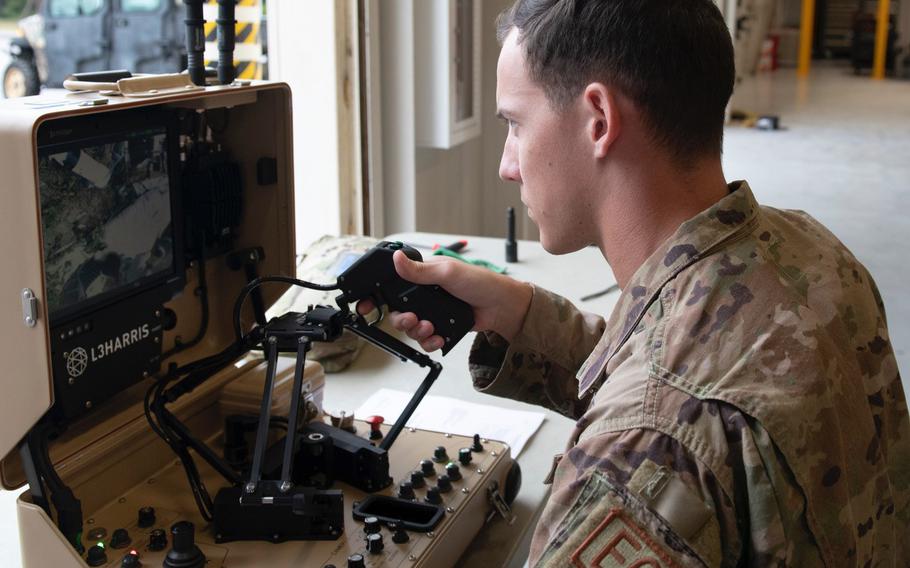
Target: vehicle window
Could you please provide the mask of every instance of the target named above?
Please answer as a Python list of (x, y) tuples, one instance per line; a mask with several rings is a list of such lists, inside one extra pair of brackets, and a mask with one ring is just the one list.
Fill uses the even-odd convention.
[(49, 12), (52, 17), (72, 17), (92, 15), (100, 11), (104, 3), (104, 0), (50, 0)]
[(121, 0), (122, 12), (149, 12), (156, 11), (159, 9), (162, 0)]

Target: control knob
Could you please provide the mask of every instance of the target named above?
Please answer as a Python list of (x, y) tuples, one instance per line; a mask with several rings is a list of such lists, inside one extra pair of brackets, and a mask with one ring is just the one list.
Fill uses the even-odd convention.
[(107, 563), (108, 561), (105, 550), (101, 544), (97, 544), (89, 548), (86, 560), (87, 564), (92, 567), (101, 566)]
[(365, 568), (365, 564), (364, 557), (360, 554), (354, 554), (349, 556), (347, 560), (347, 564), (348, 568)]
[(452, 481), (458, 481), (462, 479), (462, 475), (459, 466), (453, 462), (449, 462), (445, 468), (447, 477)]
[(376, 533), (374, 534), (370, 534), (367, 538), (366, 546), (369, 553), (373, 554), (377, 554), (381, 553), (384, 547), (382, 534)]
[(155, 524), (156, 518), (155, 514), (155, 510), (152, 506), (147, 506), (139, 509), (138, 514), (138, 526), (141, 528), (146, 528), (150, 527)]
[(438, 487), (428, 487), (425, 499), (428, 503), (434, 504), (438, 504), (442, 502), (440, 492)]
[(418, 489), (424, 487), (425, 483), (425, 480), (423, 472), (418, 470), (411, 472), (410, 479), (411, 484), (414, 489)]
[(110, 541), (110, 546), (116, 549), (125, 548), (131, 543), (131, 539), (127, 530), (123, 528), (118, 528), (113, 531)]
[(434, 464), (432, 460), (426, 459), (420, 462), (421, 470), (425, 477), (431, 477), (435, 475)]
[(364, 532), (368, 535), (374, 534), (380, 532), (381, 526), (378, 518), (374, 516), (364, 518)]
[(406, 500), (414, 499), (415, 495), (413, 486), (410, 481), (404, 481), (400, 483), (398, 493), (398, 497), (402, 499), (408, 499)]
[(449, 459), (446, 448), (443, 446), (437, 446), (434, 451), (433, 461), (437, 463), (444, 463), (449, 461)]
[(149, 536), (149, 540), (148, 549), (152, 551), (159, 551), (165, 549), (167, 546), (167, 537), (165, 531), (161, 528), (152, 530)]
[(459, 451), (459, 457), (458, 455), (459, 462), (463, 465), (467, 465), (471, 463), (472, 459), (472, 448), (461, 448)]
[(119, 567), (124, 568), (137, 568), (141, 566), (141, 563), (139, 559), (138, 552), (134, 550), (132, 550), (124, 556)]

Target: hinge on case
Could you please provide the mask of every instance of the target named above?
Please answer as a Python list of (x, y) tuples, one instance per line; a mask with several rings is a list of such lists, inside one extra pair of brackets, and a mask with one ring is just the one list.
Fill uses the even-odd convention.
[(499, 490), (499, 485), (497, 481), (493, 481), (487, 490), (489, 499), (494, 508), (488, 517), (487, 521), (491, 520), (493, 516), (497, 513), (511, 526), (515, 522), (516, 518), (510, 507), (506, 502)]
[(22, 306), (23, 312), (23, 322), (28, 327), (34, 327), (37, 322), (37, 298), (32, 290), (28, 288), (24, 288), (21, 293)]

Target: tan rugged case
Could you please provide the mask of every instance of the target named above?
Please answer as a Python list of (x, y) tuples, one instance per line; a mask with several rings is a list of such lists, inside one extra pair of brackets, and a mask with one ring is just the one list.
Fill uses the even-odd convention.
[[(181, 107), (202, 110), (230, 108), (230, 119), (218, 139), (241, 165), (245, 190), (244, 215), (236, 247), (262, 246), (267, 254), (259, 269), (261, 275), (295, 275), (291, 96), (285, 84), (258, 82), (249, 85), (216, 87), (138, 99), (111, 97), (102, 106), (94, 102), (98, 94), (55, 95), (0, 101), (0, 169), (3, 173), (3, 197), (0, 212), (0, 254), (8, 267), (0, 282), (0, 358), (5, 362), (0, 401), (0, 455), (5, 455), (0, 470), (3, 486), (11, 490), (26, 483), (16, 445), (51, 406), (53, 394), (47, 317), (42, 300), (45, 296), (37, 170), (36, 134), (40, 125), (60, 118), (144, 107)], [(50, 453), (58, 473), (82, 502), (85, 548), (101, 540), (105, 545), (114, 529), (127, 528), (132, 541), (126, 549), (108, 549), (108, 567), (120, 566), (122, 556), (132, 549), (138, 551), (143, 566), (161, 566), (166, 552), (147, 550), (149, 532), (183, 519), (195, 522), (197, 543), (207, 556), (207, 567), (306, 566), (347, 565), (348, 555), (362, 553), (368, 566), (452, 566), (494, 509), (490, 497), (503, 489), (512, 462), (507, 445), (488, 440), (471, 465), (462, 467), (464, 476), (445, 497), (447, 515), (433, 533), (412, 533), (408, 543), (394, 544), (386, 528), (384, 552), (366, 554), (361, 523), (351, 517), (351, 504), (366, 494), (338, 483), (345, 495), (345, 536), (334, 542), (236, 542), (215, 544), (212, 530), (198, 514), (183, 471), (168, 447), (150, 430), (143, 414), (142, 398), (150, 383), (142, 382), (115, 396), (69, 427), (61, 437), (51, 442)], [(261, 357), (252, 354), (221, 372), (168, 408), (218, 451), (224, 414), (255, 408), (266, 369)], [(87, 566), (85, 560), (66, 542), (51, 518), (24, 493), (17, 503), (23, 562), (25, 568)], [(232, 341), (231, 310), (238, 291), (246, 283), (242, 271), (230, 271), (222, 261), (206, 263), (211, 322), (203, 342), (171, 359), (180, 365), (220, 351)], [(472, 441), (463, 437), (406, 429), (390, 451), (390, 471), (395, 483), (383, 493), (389, 494), (436, 446), (445, 446), (452, 457)], [(196, 285), (194, 270), (188, 269), (185, 291), (167, 305), (178, 314), (178, 327), (164, 335), (165, 350), (176, 335), (191, 336), (199, 323), (198, 302), (190, 292)], [(294, 361), (281, 358), (272, 413), (286, 413)], [(308, 363), (305, 375), (306, 396), (320, 407), (325, 377), (319, 364)], [(256, 159), (271, 156), (278, 162), (278, 183), (264, 187), (256, 185)], [(38, 297), (37, 325), (25, 324), (21, 293), (28, 288)], [(211, 495), (226, 483), (201, 460), (196, 460)], [(144, 505), (156, 508), (156, 524), (148, 529), (137, 528), (137, 510)], [(263, 301), (268, 308), (285, 289), (281, 285), (263, 287)], [(252, 310), (246, 311), (244, 321), (253, 322)], [(359, 433), (369, 430), (360, 422)]]

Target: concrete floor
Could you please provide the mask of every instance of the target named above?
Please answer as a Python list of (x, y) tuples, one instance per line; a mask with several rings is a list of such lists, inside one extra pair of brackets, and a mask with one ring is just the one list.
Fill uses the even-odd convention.
[[(776, 207), (803, 209), (821, 221), (849, 246), (876, 278), (887, 305), (892, 339), (904, 377), (905, 391), (910, 391), (910, 299), (907, 289), (910, 271), (910, 82), (885, 81), (877, 83), (866, 77), (855, 77), (847, 67), (816, 64), (808, 81), (798, 81), (791, 69), (749, 79), (737, 88), (733, 108), (779, 115), (786, 130), (773, 132), (731, 127), (726, 132), (724, 165), (728, 179), (748, 179), (759, 201)], [(0, 492), (0, 566), (14, 568), (20, 566), (14, 502), (17, 492)]]
[(747, 179), (759, 201), (765, 205), (804, 210), (824, 224), (848, 246), (873, 275), (884, 298), (892, 340), (906, 392), (910, 392), (910, 208), (910, 81), (874, 81), (866, 76), (854, 76), (850, 67), (828, 63), (814, 64), (809, 80), (799, 81), (792, 70), (782, 70), (748, 79), (735, 90), (733, 108), (757, 113), (779, 115), (785, 130), (773, 132), (733, 127), (726, 128), (724, 166), (727, 179)]

